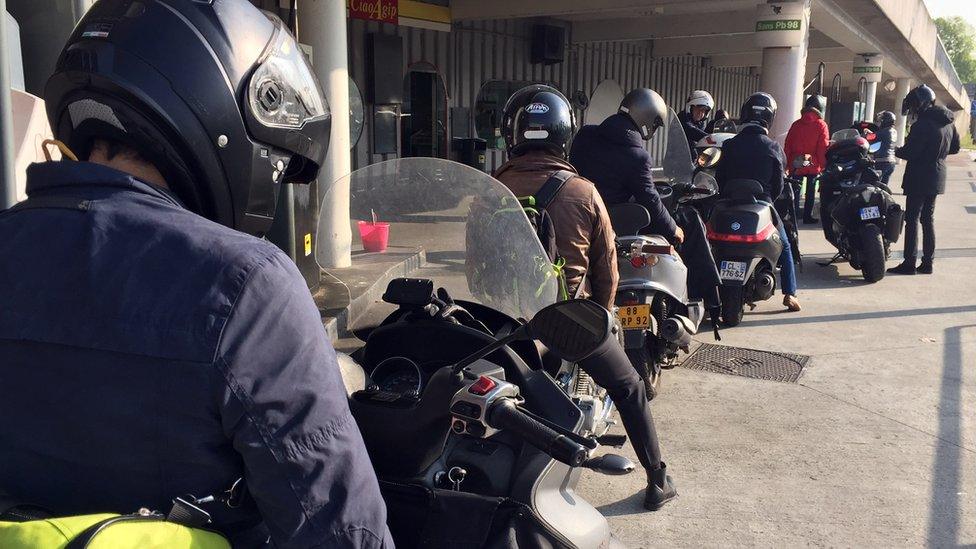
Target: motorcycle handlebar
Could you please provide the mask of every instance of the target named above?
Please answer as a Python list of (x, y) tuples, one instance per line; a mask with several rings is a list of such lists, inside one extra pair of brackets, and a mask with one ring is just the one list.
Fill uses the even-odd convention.
[(511, 431), (521, 437), (527, 442), (557, 460), (573, 467), (579, 467), (587, 458), (588, 453), (586, 448), (567, 437), (556, 432), (518, 409), (513, 400), (506, 398), (500, 400), (490, 408), (487, 419), (490, 426), (496, 429)]

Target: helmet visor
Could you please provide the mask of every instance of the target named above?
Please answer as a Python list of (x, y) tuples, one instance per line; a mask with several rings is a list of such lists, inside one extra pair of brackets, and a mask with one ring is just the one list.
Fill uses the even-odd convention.
[(277, 25), (275, 35), (262, 61), (252, 76), (249, 84), (248, 102), (255, 117), (259, 122), (269, 127), (288, 128), (301, 128), (308, 121), (329, 116), (329, 112), (320, 86), (310, 67), (307, 59), (298, 46), (290, 32), (285, 29), (280, 19), (275, 18)]

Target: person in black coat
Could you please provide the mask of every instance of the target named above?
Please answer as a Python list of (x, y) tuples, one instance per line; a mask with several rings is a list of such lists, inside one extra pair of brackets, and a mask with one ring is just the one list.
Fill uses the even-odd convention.
[[(722, 159), (716, 171), (716, 178), (721, 194), (728, 182), (738, 179), (749, 179), (757, 181), (762, 185), (763, 195), (755, 197), (772, 205), (784, 190), (784, 152), (781, 146), (768, 136), (768, 128), (771, 124), (777, 109), (775, 100), (768, 94), (760, 92), (751, 96), (741, 108), (739, 133), (723, 143)], [(797, 285), (793, 255), (784, 224), (780, 219), (778, 227), (784, 247), (778, 262), (781, 268), (781, 280), (784, 297), (783, 304), (791, 311), (799, 311), (801, 307), (796, 297)]]
[(593, 182), (607, 206), (628, 202), (632, 199), (647, 208), (651, 219), (650, 230), (678, 243), (684, 241), (684, 234), (663, 204), (654, 184), (652, 174), (653, 160), (644, 145), (667, 118), (667, 106), (661, 97), (652, 90), (640, 88), (632, 91), (624, 99), (617, 114), (610, 116), (601, 125), (585, 125), (576, 135), (571, 148), (569, 160), (582, 176)]
[[(906, 199), (904, 262), (888, 270), (897, 274), (932, 274), (935, 249), (934, 216), (936, 197), (945, 192), (946, 173), (945, 158), (950, 154), (957, 154), (960, 149), (960, 137), (953, 123), (954, 119), (953, 113), (944, 107), (935, 105), (935, 93), (927, 85), (921, 85), (910, 92), (903, 102), (903, 114), (917, 116), (903, 146), (895, 150), (895, 156), (908, 161), (902, 183)], [(920, 264), (916, 267), (918, 222), (921, 221), (923, 237), (923, 255)]]

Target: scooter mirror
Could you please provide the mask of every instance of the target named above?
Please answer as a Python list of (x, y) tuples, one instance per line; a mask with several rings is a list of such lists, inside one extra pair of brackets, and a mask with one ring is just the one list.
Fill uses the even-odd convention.
[(529, 335), (541, 342), (558, 357), (569, 362), (578, 362), (590, 356), (612, 337), (612, 320), (609, 312), (601, 306), (589, 300), (576, 299), (553, 304), (539, 311), (526, 327)]
[(703, 169), (709, 169), (717, 165), (721, 157), (721, 149), (714, 147), (709, 147), (700, 152), (696, 162), (698, 166)]
[(587, 468), (606, 475), (625, 475), (631, 473), (635, 469), (635, 465), (629, 458), (615, 454), (605, 454), (587, 460), (583, 463), (583, 467)]
[(870, 152), (873, 153), (878, 152), (881, 148), (881, 144), (880, 142), (876, 142), (872, 144), (871, 144), (869, 148)]

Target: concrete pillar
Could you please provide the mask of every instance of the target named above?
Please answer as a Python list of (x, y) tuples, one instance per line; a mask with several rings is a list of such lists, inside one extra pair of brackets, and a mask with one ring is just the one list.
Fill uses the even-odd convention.
[(803, 102), (803, 90), (809, 38), (810, 0), (781, 1), (759, 7), (756, 37), (757, 45), (763, 48), (760, 90), (771, 94), (778, 102), (778, 113), (769, 132), (770, 136), (782, 144), (791, 124), (799, 117)]
[(865, 110), (864, 120), (873, 122), (875, 114), (878, 83), (876, 82), (868, 82), (866, 87)]
[(792, 123), (799, 117), (803, 104), (803, 78), (806, 62), (806, 47), (785, 47), (783, 48), (767, 48), (763, 50), (760, 90), (771, 94), (776, 100), (778, 104), (778, 113), (769, 132), (769, 136), (782, 142)]
[(323, 268), (340, 268), (351, 266), (351, 238), (348, 178), (342, 186), (336, 184), (351, 172), (349, 113), (349, 86), (346, 15), (346, 0), (299, 0), (297, 9), (299, 42), (311, 47), (313, 69), (323, 87), (332, 115), (331, 137), (328, 154), (319, 174), (318, 183), (319, 195), (323, 202), (320, 214), (316, 256)]
[(6, 209), (14, 205), (17, 201), (16, 183), (14, 168), (13, 148), (12, 103), (10, 88), (9, 62), (7, 50), (6, 27), (6, 0), (0, 0), (0, 210)]
[(905, 140), (907, 124), (907, 116), (903, 115), (901, 109), (902, 102), (909, 92), (913, 81), (909, 78), (898, 78), (895, 91), (895, 108), (896, 120), (895, 129), (897, 133), (897, 145), (902, 146)]

